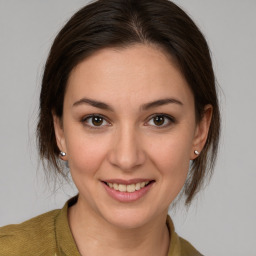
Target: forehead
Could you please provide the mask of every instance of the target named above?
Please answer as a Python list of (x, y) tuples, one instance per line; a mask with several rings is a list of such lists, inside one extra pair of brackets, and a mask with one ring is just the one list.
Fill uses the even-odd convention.
[(175, 62), (164, 50), (153, 46), (139, 44), (123, 48), (106, 48), (98, 51), (78, 64), (71, 72), (68, 82), (67, 94), (71, 95), (74, 99), (83, 96), (89, 97), (93, 97), (103, 101), (116, 97), (121, 98), (126, 101), (128, 96), (138, 100), (147, 97), (149, 101), (155, 99), (155, 97), (166, 97), (166, 93), (173, 97), (179, 97), (186, 101), (189, 97), (193, 97), (189, 87), (184, 77)]

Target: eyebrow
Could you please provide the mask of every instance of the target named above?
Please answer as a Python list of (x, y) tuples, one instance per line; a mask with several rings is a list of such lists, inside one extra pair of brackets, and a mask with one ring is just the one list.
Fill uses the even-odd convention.
[(110, 106), (105, 103), (98, 101), (86, 98), (83, 98), (79, 100), (72, 105), (75, 106), (79, 106), (77, 105), (87, 104), (92, 106), (98, 108), (105, 110), (108, 110), (114, 112), (114, 109)]
[[(140, 110), (143, 111), (156, 107), (157, 107), (168, 104), (176, 104), (182, 106), (183, 106), (183, 103), (180, 101), (174, 98), (168, 98), (164, 99), (161, 99), (151, 102), (144, 104), (140, 107)], [(79, 106), (77, 105), (87, 104), (97, 108), (114, 112), (114, 109), (109, 105), (103, 102), (98, 101), (86, 98), (82, 98), (74, 103), (73, 106)]]
[(177, 104), (181, 106), (184, 104), (180, 101), (174, 98), (165, 98), (167, 99), (162, 99), (158, 100), (148, 103), (144, 104), (141, 106), (141, 110), (147, 110), (151, 108), (160, 106), (168, 104)]

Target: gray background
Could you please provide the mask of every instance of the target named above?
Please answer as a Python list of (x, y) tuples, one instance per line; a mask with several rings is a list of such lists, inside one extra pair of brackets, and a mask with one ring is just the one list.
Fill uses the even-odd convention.
[[(176, 0), (193, 18), (206, 36), (212, 51), (214, 66), (219, 83), (222, 88), (221, 95), (221, 103), (223, 122), (221, 145), (219, 159), (211, 182), (195, 201), (188, 211), (180, 207), (174, 215), (174, 219), (178, 233), (187, 239), (204, 254), (208, 256), (251, 256), (256, 255), (255, 241), (256, 237), (256, 161), (256, 134), (256, 88), (255, 84), (256, 36), (256, 0), (250, 0), (206, 0)], [(49, 48), (56, 33), (64, 23), (74, 12), (89, 1), (69, 0), (0, 0), (0, 118), (1, 122), (0, 131), (0, 226), (12, 223), (18, 223), (39, 214), (62, 206), (66, 200), (77, 191), (70, 185), (57, 186), (54, 193), (51, 189), (52, 185), (46, 182), (38, 159), (35, 143), (35, 131), (37, 116), (39, 90), (43, 67)]]

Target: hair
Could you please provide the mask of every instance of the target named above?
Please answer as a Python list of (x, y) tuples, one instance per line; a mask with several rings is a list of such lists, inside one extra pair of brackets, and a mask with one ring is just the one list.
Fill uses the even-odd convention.
[(65, 176), (63, 163), (59, 158), (60, 151), (56, 142), (52, 113), (54, 112), (60, 119), (63, 114), (63, 103), (68, 79), (71, 72), (79, 63), (97, 51), (106, 47), (123, 48), (138, 44), (154, 45), (160, 47), (168, 55), (174, 59), (192, 91), (194, 96), (196, 121), (200, 121), (204, 113), (204, 105), (211, 104), (213, 108), (212, 118), (206, 143), (199, 156), (192, 162), (184, 188), (187, 206), (201, 187), (206, 178), (211, 176), (217, 155), (220, 129), (220, 117), (218, 100), (216, 90), (216, 83), (209, 48), (203, 35), (195, 24), (185, 12), (169, 0), (98, 0), (84, 7), (72, 16), (57, 35), (50, 50), (43, 74), (40, 98), (39, 118), (37, 129), (37, 135), (39, 152), (46, 171), (54, 170), (54, 173)]

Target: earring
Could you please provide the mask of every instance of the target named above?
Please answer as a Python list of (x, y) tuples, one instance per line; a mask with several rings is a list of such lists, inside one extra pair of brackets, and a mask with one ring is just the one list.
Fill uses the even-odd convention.
[(66, 156), (66, 153), (61, 151), (60, 154), (62, 157)]
[(197, 155), (199, 155), (199, 152), (196, 150), (193, 152)]

